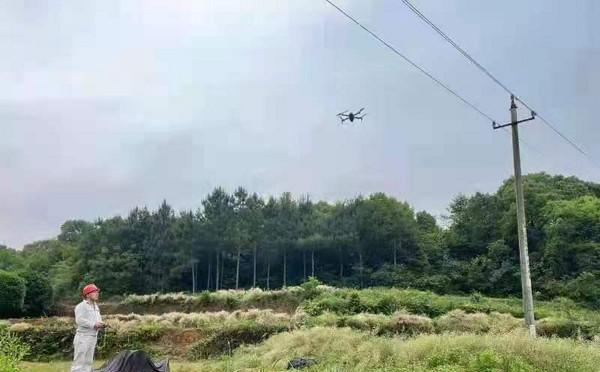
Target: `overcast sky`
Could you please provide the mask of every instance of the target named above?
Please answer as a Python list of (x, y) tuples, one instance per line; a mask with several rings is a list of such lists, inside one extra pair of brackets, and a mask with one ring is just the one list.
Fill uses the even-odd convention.
[[(286, 191), (332, 201), (381, 190), (438, 216), (445, 213), (450, 200), (459, 193), (492, 192), (513, 172), (509, 134), (491, 130), (491, 124), (375, 41), (322, 0), (70, 1), (0, 1), (0, 243), (19, 248), (26, 243), (55, 236), (65, 219), (109, 217), (142, 205), (155, 209), (164, 198), (178, 210), (198, 208), (203, 197), (219, 184), (232, 191), (238, 184), (266, 196)], [(600, 163), (598, 108), (600, 98), (600, 2), (544, 0), (517, 1), (413, 0), (420, 10)], [(509, 97), (404, 7), (400, 0), (362, 1), (337, 0), (339, 5), (500, 122), (509, 119)], [(599, 183), (600, 171), (540, 122), (522, 125), (524, 171), (568, 174)], [(363, 108), (368, 114), (362, 124), (341, 127), (335, 115), (342, 110)]]

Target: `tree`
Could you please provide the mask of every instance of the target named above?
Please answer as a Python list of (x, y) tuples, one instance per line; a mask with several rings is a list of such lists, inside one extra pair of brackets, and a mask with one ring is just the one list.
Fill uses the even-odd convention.
[(0, 271), (0, 292), (3, 296), (0, 296), (0, 318), (13, 317), (19, 316), (23, 311), (26, 287), (24, 280), (20, 277), (17, 274), (5, 271)]
[[(192, 293), (195, 293), (199, 288), (199, 280), (198, 269), (199, 257), (202, 251), (203, 245), (200, 226), (200, 216), (190, 211), (180, 213), (173, 226), (173, 231), (175, 243), (177, 250), (175, 257), (175, 263), (174, 267), (171, 271), (172, 275), (175, 274), (175, 279), (180, 282), (185, 281), (186, 276), (189, 272), (189, 277), (188, 286), (191, 282)], [(179, 275), (183, 277), (178, 278)]]
[(266, 288), (270, 290), (271, 284), (271, 265), (272, 257), (275, 253), (277, 248), (277, 243), (280, 237), (279, 233), (278, 208), (278, 204), (275, 198), (270, 197), (266, 203), (263, 210), (264, 224), (264, 231), (263, 240), (261, 244), (263, 248), (263, 254), (265, 262), (266, 276)]
[(403, 263), (413, 264), (418, 257), (416, 241), (416, 224), (413, 211), (407, 203), (402, 203), (381, 193), (376, 193), (361, 201), (358, 205), (358, 231), (362, 245), (371, 247), (370, 252), (370, 261), (373, 266), (380, 267), (385, 263), (385, 257), (389, 257), (391, 252), (391, 260), (396, 267), (398, 260), (398, 254)]
[(257, 259), (258, 245), (264, 240), (264, 216), (263, 212), (264, 206), (264, 202), (255, 192), (246, 200), (247, 208), (247, 212), (246, 217), (248, 221), (247, 223), (248, 233), (248, 242), (252, 248), (253, 256), (253, 274), (252, 287), (256, 287), (257, 279)]
[(286, 192), (282, 194), (278, 201), (276, 230), (279, 235), (279, 246), (282, 250), (283, 262), (283, 268), (282, 279), (284, 289), (287, 285), (288, 267), (287, 257), (288, 249), (294, 245), (297, 241), (299, 236), (299, 217), (297, 204), (290, 194)]
[(417, 228), (420, 233), (428, 233), (435, 232), (439, 231), (435, 217), (425, 211), (421, 211), (416, 214), (416, 224)]
[(494, 195), (478, 193), (469, 198), (463, 195), (456, 197), (450, 206), (451, 233), (448, 237), (450, 238), (449, 245), (450, 252), (452, 256), (460, 260), (468, 260), (485, 253), (487, 247), (490, 242), (497, 240), (501, 238), (500, 232), (498, 226), (503, 216), (503, 212), (499, 199)]
[(544, 254), (544, 260), (548, 275), (553, 278), (573, 278), (584, 272), (600, 275), (600, 198), (592, 196), (585, 196), (574, 199), (550, 202), (544, 210), (546, 217), (545, 231), (547, 236), (547, 243)]
[(233, 219), (231, 225), (231, 229), (229, 234), (229, 238), (232, 246), (236, 248), (236, 266), (235, 289), (239, 289), (240, 267), (242, 248), (250, 245), (251, 238), (249, 209), (247, 204), (248, 194), (245, 189), (240, 187), (235, 192), (233, 196)]
[(3, 245), (0, 245), (0, 270), (16, 271), (24, 268), (24, 261), (21, 255), (19, 255), (17, 251), (9, 248)]
[(233, 218), (233, 198), (221, 188), (217, 188), (202, 202), (203, 208), (203, 221), (204, 231), (207, 241), (212, 248), (216, 259), (215, 270), (215, 289), (219, 290), (221, 282), (221, 268), (222, 253), (226, 246), (227, 239), (231, 230), (231, 226)]
[(93, 224), (83, 220), (67, 220), (61, 227), (61, 231), (58, 236), (58, 240), (63, 242), (72, 243), (78, 243), (83, 237), (87, 233), (93, 228)]
[(36, 271), (26, 271), (23, 275), (25, 282), (26, 289), (23, 308), (23, 313), (28, 316), (36, 316), (49, 315), (50, 306), (52, 305), (53, 295), (53, 290), (50, 282), (47, 276), (41, 274)]

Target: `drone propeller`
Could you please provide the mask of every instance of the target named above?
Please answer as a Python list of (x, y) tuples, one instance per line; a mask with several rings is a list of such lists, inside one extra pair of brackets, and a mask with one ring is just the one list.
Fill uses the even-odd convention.
[(362, 108), (357, 112), (356, 111), (355, 115), (359, 115), (364, 109), (364, 107)]
[(347, 110), (338, 114), (336, 115), (338, 116), (346, 114), (349, 110)]

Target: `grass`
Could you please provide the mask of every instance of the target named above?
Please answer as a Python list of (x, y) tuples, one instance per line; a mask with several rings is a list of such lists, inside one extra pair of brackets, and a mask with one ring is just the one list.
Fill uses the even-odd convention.
[[(205, 291), (197, 294), (174, 293), (142, 295), (130, 295), (116, 303), (112, 303), (108, 306), (108, 310), (113, 313), (143, 312), (156, 313), (185, 310), (187, 312), (225, 310), (229, 311), (254, 308), (265, 309), (271, 309), (291, 313), (312, 293), (312, 289), (305, 289), (300, 286), (294, 286), (284, 289), (267, 291), (257, 288), (246, 290), (222, 290), (214, 292)], [(330, 287), (320, 285), (318, 291), (334, 290)]]
[[(600, 364), (600, 349), (596, 343), (564, 339), (531, 339), (523, 332), (518, 331), (502, 335), (457, 335), (453, 334), (435, 335), (426, 335), (408, 339), (383, 337), (345, 328), (316, 327), (311, 329), (299, 330), (275, 335), (259, 345), (242, 347), (231, 356), (194, 363), (173, 361), (172, 366), (173, 372), (188, 372), (281, 371), (286, 369), (288, 361), (295, 357), (312, 357), (320, 363), (307, 371), (338, 372), (378, 371), (419, 372), (581, 372), (597, 372)], [(25, 372), (56, 372), (68, 370), (69, 362), (59, 363), (25, 363)]]
[[(104, 319), (109, 326), (100, 343), (96, 354), (100, 357), (106, 357), (117, 351), (125, 349), (141, 349), (153, 354), (159, 354), (180, 357), (185, 357), (198, 342), (217, 337), (226, 338), (234, 347), (242, 343), (250, 343), (262, 340), (263, 336), (290, 329), (292, 325), (292, 316), (285, 313), (276, 313), (270, 310), (260, 310), (254, 309), (245, 311), (197, 313), (168, 313), (160, 315), (107, 315)], [(72, 318), (57, 317), (22, 320), (11, 325), (8, 329), (32, 347), (29, 360), (56, 360), (68, 358), (72, 355), (72, 342), (75, 329)], [(204, 346), (212, 353), (225, 348), (225, 346), (218, 347), (219, 343), (214, 340)], [(231, 331), (227, 335), (224, 331)]]
[[(340, 337), (358, 348), (360, 344), (373, 349), (373, 356), (363, 356), (368, 360), (389, 353), (402, 355), (420, 340), (457, 342), (467, 355), (455, 363), (456, 356), (443, 357), (435, 350), (431, 355), (438, 355), (442, 362), (429, 361), (410, 364), (410, 360), (390, 359), (394, 370), (436, 371), (438, 367), (451, 372), (453, 368), (466, 372), (478, 363), (496, 363), (499, 367), (478, 371), (501, 372), (512, 371), (527, 372), (540, 370), (529, 356), (520, 356), (525, 361), (507, 361), (511, 354), (492, 341), (495, 337), (510, 345), (523, 329), (521, 302), (515, 298), (501, 299), (484, 297), (476, 294), (471, 296), (440, 296), (430, 292), (396, 288), (342, 289), (313, 285), (267, 292), (262, 290), (205, 292), (197, 295), (177, 294), (130, 296), (123, 299), (123, 304), (151, 310), (142, 314), (110, 314), (103, 316), (110, 327), (97, 354), (101, 359), (125, 349), (142, 349), (154, 355), (165, 355), (181, 359), (214, 358), (206, 362), (177, 364), (182, 371), (191, 368), (213, 371), (249, 365), (267, 371), (275, 369), (265, 358), (277, 345), (264, 349), (242, 346), (260, 342), (271, 336), (263, 345), (278, 341), (283, 345), (295, 339), (310, 343), (303, 334), (315, 337), (328, 344), (323, 347), (315, 346), (314, 354), (322, 358), (318, 371), (354, 370), (354, 363), (361, 365), (368, 362), (353, 361), (353, 355), (342, 356), (352, 362), (346, 367), (335, 356), (337, 351), (328, 354), (325, 350), (339, 340), (325, 341), (326, 334), (335, 334)], [(543, 336), (568, 338), (572, 340), (542, 340), (548, 358), (553, 358), (560, 348), (551, 345), (575, 345), (578, 351), (597, 344), (581, 342), (570, 344), (574, 340), (600, 340), (600, 313), (591, 311), (565, 299), (558, 299), (553, 302), (537, 302), (538, 333)], [(31, 359), (46, 360), (67, 360), (72, 356), (73, 318), (54, 317), (0, 322), (0, 328), (8, 328), (31, 346)], [(391, 370), (375, 361), (368, 368), (381, 371)], [(190, 312), (197, 307), (219, 311)], [(477, 344), (489, 345), (484, 351), (474, 348)], [(161, 309), (173, 309), (180, 311), (160, 313)], [(240, 344), (244, 353), (234, 352)], [(289, 346), (304, 350), (302, 344)], [(352, 352), (358, 355), (363, 351), (359, 348)], [(53, 365), (28, 365), (43, 368)], [(235, 356), (218, 359), (233, 352)], [(466, 340), (476, 340), (470, 345)], [(283, 360), (292, 355), (282, 355)], [(522, 342), (521, 347), (531, 346)]]
[(522, 332), (499, 336), (483, 335), (429, 335), (408, 339), (380, 337), (348, 329), (330, 328), (312, 328), (274, 336), (259, 346), (242, 348), (232, 357), (210, 365), (208, 371), (226, 371), (249, 370), (278, 371), (286, 368), (287, 361), (294, 357), (303, 356), (313, 357), (321, 362), (310, 371), (420, 371), (527, 372), (597, 372), (600, 361), (600, 351), (597, 346), (589, 343), (570, 340), (539, 339), (531, 340)]
[[(66, 372), (70, 370), (71, 366), (71, 362), (62, 361), (58, 362), (41, 363), (37, 362), (24, 362), (22, 366), (24, 372)], [(171, 372), (202, 372), (202, 370), (206, 370), (207, 362), (196, 362), (174, 361), (170, 363)], [(102, 365), (102, 361), (96, 361), (94, 364), (94, 368), (98, 368)]]
[[(105, 313), (161, 313), (177, 311), (190, 312), (225, 310), (229, 311), (249, 309), (270, 309), (274, 311), (292, 313), (300, 306), (311, 315), (319, 315), (326, 311), (344, 315), (363, 313), (392, 314), (399, 311), (436, 318), (455, 310), (462, 310), (467, 313), (495, 313), (508, 314), (518, 318), (524, 317), (520, 298), (493, 298), (475, 294), (469, 296), (449, 295), (438, 295), (428, 291), (394, 288), (371, 288), (359, 290), (348, 288), (336, 288), (319, 285), (314, 287), (300, 286), (271, 291), (264, 291), (260, 289), (240, 290), (223, 290), (215, 292), (203, 292), (195, 295), (180, 293), (141, 295), (129, 295), (116, 304), (107, 305)], [(549, 318), (591, 322), (600, 325), (600, 312), (594, 311), (565, 298), (559, 298), (552, 301), (536, 301), (536, 319)]]
[[(301, 306), (294, 314), (276, 313), (270, 310), (237, 310), (232, 312), (186, 313), (168, 313), (160, 315), (109, 315), (104, 318), (110, 326), (99, 345), (98, 357), (106, 357), (117, 351), (125, 349), (142, 349), (152, 354), (191, 359), (228, 353), (242, 344), (251, 344), (262, 341), (267, 336), (285, 331), (321, 327), (351, 328), (376, 336), (412, 336), (449, 333), (462, 334), (504, 334), (523, 329), (523, 320), (508, 314), (496, 313), (469, 313), (463, 310), (453, 310), (435, 318), (400, 311), (390, 314), (364, 312), (355, 314), (350, 312), (340, 314), (327, 310), (317, 315), (310, 315)], [(9, 330), (31, 346), (30, 360), (58, 360), (68, 358), (72, 355), (72, 340), (74, 331), (73, 318), (45, 318), (22, 321), (10, 325)], [(598, 326), (592, 322), (572, 320), (561, 318), (545, 318), (538, 322), (538, 331), (541, 336), (571, 338), (592, 340), (598, 338)]]

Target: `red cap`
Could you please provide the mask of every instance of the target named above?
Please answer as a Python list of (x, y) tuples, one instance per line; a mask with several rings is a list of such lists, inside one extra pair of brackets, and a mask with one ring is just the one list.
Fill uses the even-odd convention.
[(100, 290), (96, 285), (92, 283), (85, 286), (82, 291), (83, 295), (86, 296), (94, 292), (99, 292)]

